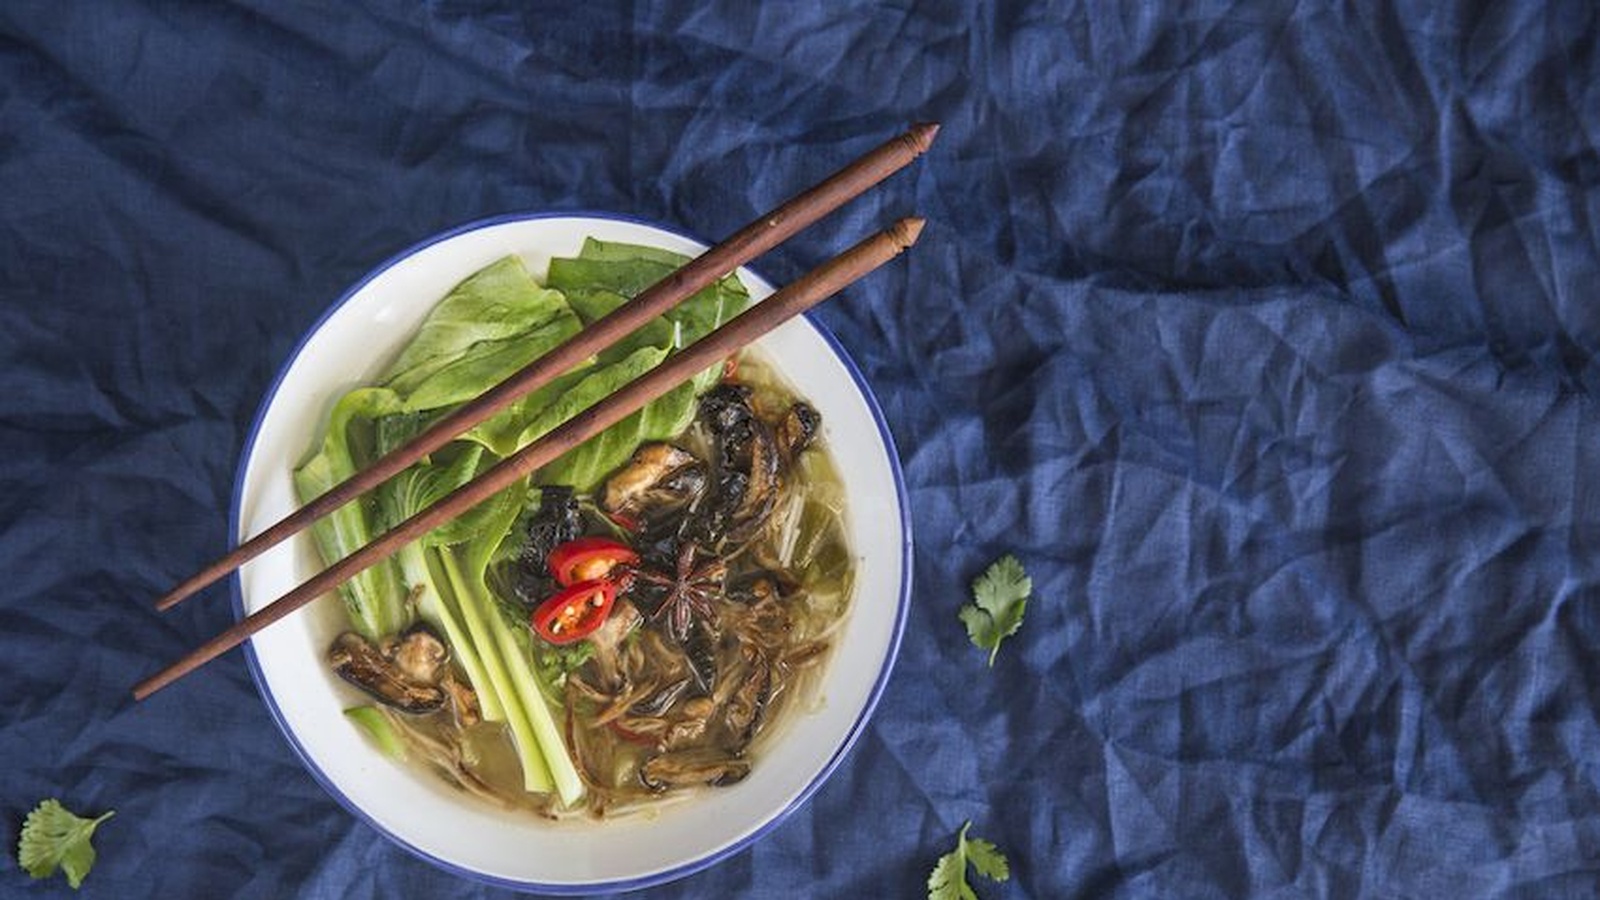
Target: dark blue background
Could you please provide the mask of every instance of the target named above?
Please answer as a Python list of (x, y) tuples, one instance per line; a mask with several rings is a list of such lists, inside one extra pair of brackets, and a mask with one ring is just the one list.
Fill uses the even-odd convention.
[[(944, 122), (935, 150), (914, 168), (758, 264), (786, 281), (880, 223), (916, 211), (930, 222), (916, 251), (821, 312), (875, 388), (903, 453), (918, 541), (915, 594), (901, 658), (874, 723), (831, 782), (769, 838), (720, 866), (638, 897), (913, 896), (964, 820), (1011, 855), (1012, 883), (978, 886), (983, 897), (1593, 897), (1600, 888), (1600, 414), (1590, 393), (1600, 386), (1600, 36), (1593, 3), (1371, 3), (1339, 11), (1312, 2), (756, 4), (742, 2), (210, 4), (10, 1), (0, 6), (0, 799), (6, 845), (28, 807), (52, 794), (84, 812), (116, 807), (82, 897), (502, 896), (417, 861), (341, 810), (299, 767), (234, 653), (139, 706), (128, 688), (230, 621), (222, 591), (158, 616), (150, 600), (222, 550), (234, 464), (262, 393), (303, 330), (361, 274), (419, 238), (477, 217), (523, 210), (613, 209), (714, 238), (918, 119)], [(955, 618), (973, 576), (1007, 550), (1024, 560), (1038, 588), (1025, 625), (989, 670)], [(4, 865), (0, 895), (70, 896)]]

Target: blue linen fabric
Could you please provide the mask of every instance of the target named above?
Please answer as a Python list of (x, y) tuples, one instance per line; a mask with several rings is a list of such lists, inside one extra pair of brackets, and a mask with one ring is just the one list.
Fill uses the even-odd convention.
[[(149, 601), (223, 549), (233, 471), (259, 400), (298, 338), (343, 290), (379, 262), (427, 235), (480, 217), (527, 210), (614, 210), (716, 238), (917, 119), (944, 123), (926, 159), (757, 265), (783, 282), (885, 221), (916, 211), (929, 220), (920, 246), (819, 313), (863, 370), (901, 447), (915, 529), (915, 589), (901, 656), (874, 720), (831, 781), (769, 837), (711, 869), (631, 897), (914, 897), (964, 821), (1010, 856), (1010, 883), (976, 882), (981, 897), (1594, 897), (1600, 890), (1600, 477), (1600, 367), (1600, 32), (1593, 3), (1104, 2), (821, 4), (639, 0), (627, 3), (195, 3), (8, 0), (0, 12), (0, 819), (8, 848), (27, 809), (50, 795), (81, 811), (119, 810), (95, 840), (101, 856), (80, 894), (0, 866), (0, 895), (48, 897), (499, 897), (509, 892), (433, 869), (348, 814), (301, 769), (234, 652), (141, 705), (129, 687), (231, 621), (220, 589), (161, 616)], [(956, 617), (976, 574), (1006, 551), (1024, 561), (1036, 584), (1026, 622), (989, 669)]]

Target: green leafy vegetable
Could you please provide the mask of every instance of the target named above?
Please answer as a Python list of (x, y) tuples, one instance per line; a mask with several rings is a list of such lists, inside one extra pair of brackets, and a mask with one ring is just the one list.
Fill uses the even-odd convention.
[(49, 877), (59, 869), (64, 873), (71, 887), (78, 889), (97, 858), (90, 840), (96, 828), (115, 813), (110, 811), (92, 820), (80, 817), (68, 811), (54, 798), (42, 802), (27, 816), (20, 833), (18, 859), (20, 866), (36, 879)]
[[(506, 722), (512, 734), (527, 791), (544, 792), (556, 787), (565, 802), (573, 802), (582, 789), (553, 723), (530, 669), (532, 663), (514, 646), (515, 642), (482, 582), (490, 556), (503, 540), (519, 512), (526, 485), (519, 483), (407, 546), (396, 555), (400, 575), (421, 617), (446, 633), (453, 652), (471, 682), (485, 720)], [(431, 459), (411, 467), (379, 489), (378, 521), (388, 528), (434, 503), (476, 475), (486, 451), (481, 445), (454, 443)], [(372, 723), (356, 720), (372, 733)]]
[(560, 292), (539, 287), (518, 256), (510, 255), (494, 262), (462, 281), (432, 309), (413, 338), (381, 379), (410, 402), (412, 394), (429, 385), (427, 406), (440, 405), (439, 398), (457, 394), (456, 403), (476, 395), (579, 330), (581, 324)]
[(456, 359), (446, 362), (423, 378), (416, 370), (402, 374), (388, 384), (403, 396), (408, 410), (417, 411), (437, 409), (461, 403), (474, 398), (485, 389), (505, 379), (577, 333), (582, 328), (570, 313), (566, 318), (530, 331), (509, 340), (475, 345)]
[[(428, 314), (414, 339), (408, 343), (383, 379), (402, 401), (402, 409), (409, 414), (445, 409), (474, 398), (578, 333), (584, 325), (561, 292), (539, 287), (518, 256), (506, 256), (462, 281)], [(568, 379), (591, 364), (589, 360), (475, 428), (469, 436), (503, 457), (517, 449), (515, 439), (530, 419), (566, 390)], [(389, 423), (380, 423), (380, 434), (388, 429)]]
[(992, 842), (978, 838), (967, 838), (971, 824), (969, 820), (960, 829), (955, 849), (941, 857), (930, 874), (927, 884), (928, 900), (977, 900), (977, 895), (966, 879), (969, 864), (981, 876), (997, 882), (1006, 882), (1010, 876), (1008, 860)]
[(464, 446), (448, 460), (442, 458), (443, 453), (423, 463), (414, 464), (381, 486), (378, 495), (382, 521), (385, 528), (391, 528), (420, 511), (437, 502), (472, 479), (482, 458), (484, 448), (476, 445)]
[[(585, 324), (604, 316), (689, 260), (684, 256), (656, 248), (602, 241), (587, 239), (578, 257), (553, 259), (549, 266), (547, 285), (562, 291)], [(721, 367), (711, 367), (547, 466), (537, 477), (538, 482), (567, 484), (582, 492), (592, 489), (606, 474), (627, 460), (641, 443), (669, 438), (685, 429), (693, 419), (695, 395), (714, 384)], [(599, 355), (601, 367), (623, 366), (641, 372), (659, 363), (668, 353), (690, 345), (749, 306), (749, 294), (735, 276), (720, 279)], [(601, 369), (577, 385), (573, 392), (604, 389), (607, 394), (631, 378), (621, 379), (614, 370), (608, 377)], [(563, 420), (558, 418), (541, 426), (553, 427)], [(525, 431), (523, 442), (538, 437)], [(589, 404), (604, 394), (588, 397)], [(596, 384), (586, 389), (591, 377)]]
[[(393, 392), (379, 387), (352, 391), (336, 404), (319, 452), (294, 472), (294, 487), (302, 503), (308, 502), (341, 483), (370, 462), (371, 420), (394, 411), (398, 399)], [(351, 578), (339, 589), (354, 627), (370, 640), (378, 640), (405, 627), (411, 618), (393, 566), (386, 560)], [(361, 503), (349, 503), (313, 525), (311, 533), (323, 558), (331, 564), (370, 542), (378, 533)]]
[(586, 290), (605, 290), (631, 297), (636, 295), (657, 282), (687, 261), (688, 257), (659, 248), (587, 238), (577, 257), (553, 258), (548, 269), (547, 286), (562, 291), (569, 295)]
[[(570, 451), (540, 470), (536, 480), (543, 484), (565, 484), (583, 493), (591, 490), (611, 472), (624, 464), (639, 445), (647, 441), (667, 439), (683, 431), (693, 420), (695, 395), (692, 385), (684, 383)], [(622, 360), (594, 371), (575, 386), (562, 401), (549, 409), (524, 432), (525, 442), (554, 428), (571, 415), (598, 401), (656, 366), (667, 355), (666, 351), (648, 347), (639, 349)]]
[(421, 541), (414, 541), (401, 549), (396, 556), (402, 579), (415, 601), (418, 614), (438, 631), (443, 631), (450, 643), (452, 654), (464, 671), (478, 699), (480, 713), (485, 721), (502, 722), (506, 720), (506, 714), (490, 678), (488, 668), (472, 642), (463, 614), (439, 586), (430, 555), (442, 552), (436, 549), (425, 549)]
[[(582, 323), (559, 292), (539, 287), (518, 257), (508, 255), (460, 282), (431, 312), (384, 377), (388, 386), (356, 389), (337, 403), (318, 452), (293, 473), (296, 491), (303, 503), (321, 495), (422, 429), (438, 414), (424, 414), (470, 399), (582, 329)], [(378, 640), (405, 627), (412, 617), (396, 564), (386, 560), (355, 576), (339, 589), (354, 627), (370, 640)], [(404, 490), (416, 495), (388, 505), (390, 526), (425, 507), (482, 469), (477, 458), (455, 458), (455, 464), (444, 469), (423, 463), (388, 491)], [(311, 531), (324, 559), (332, 563), (366, 544), (380, 532), (372, 510), (351, 502), (316, 524)], [(469, 538), (509, 500), (499, 497), (428, 535), (427, 543), (458, 543)], [(532, 405), (534, 397), (547, 404), (556, 395), (542, 390), (519, 407), (530, 417), (543, 409)], [(504, 426), (520, 432), (525, 423), (516, 420)], [(406, 511), (396, 519), (395, 506)]]
[[(447, 636), (453, 651), (479, 698), (480, 712), (486, 721), (504, 721), (505, 715), (497, 693), (491, 689), (486, 668), (471, 640), (461, 615), (440, 589), (428, 556), (431, 548), (464, 542), (483, 532), (499, 528), (499, 519), (507, 508), (516, 511), (520, 489), (509, 489), (403, 547), (394, 558), (400, 579), (419, 616)], [(485, 450), (476, 444), (452, 444), (430, 459), (410, 467), (374, 491), (377, 500), (376, 513), (378, 524), (387, 531), (433, 504), (471, 479), (478, 470)]]
[[(491, 696), (502, 710), (523, 772), (524, 788), (530, 792), (547, 792), (553, 787), (550, 765), (539, 742), (529, 715), (532, 711), (521, 694), (516, 676), (516, 656), (507, 657), (502, 650), (503, 621), (495, 609), (486, 609), (481, 592), (471, 582), (463, 571), (452, 548), (438, 548), (434, 557), (444, 576), (437, 581), (449, 591), (454, 605), (460, 612), (468, 638), (467, 645), (472, 647), (483, 665), (487, 683), (478, 689), (480, 702)], [(543, 699), (536, 694), (534, 698), (543, 709)]]
[(499, 457), (510, 456), (540, 434), (529, 434), (529, 425), (549, 406), (568, 394), (575, 386), (590, 374), (594, 364), (592, 360), (558, 377), (549, 383), (513, 402), (510, 406), (476, 426), (461, 437), (481, 444)]
[[(615, 362), (646, 346), (666, 350), (673, 349), (681, 335), (674, 320), (659, 317), (646, 323), (642, 327), (601, 351), (597, 358), (601, 364)], [(628, 297), (603, 288), (573, 290), (568, 295), (569, 301), (580, 318), (586, 323), (593, 323), (628, 302)]]
[(967, 629), (971, 641), (981, 649), (990, 650), (988, 665), (992, 666), (1002, 640), (1016, 632), (1022, 624), (1026, 603), (1031, 593), (1032, 585), (1021, 564), (1015, 557), (1008, 554), (997, 560), (972, 585), (974, 602), (961, 607), (958, 614)]
[[(376, 522), (382, 531), (391, 529), (440, 501), (494, 465), (499, 460), (487, 455), (484, 445), (466, 442), (453, 442), (431, 457), (408, 468), (376, 490)], [(461, 515), (437, 526), (420, 540), (426, 547), (451, 546), (472, 540), (489, 530), (499, 529), (501, 520), (509, 516), (513, 517), (523, 504), (525, 489), (518, 483), (497, 493)]]

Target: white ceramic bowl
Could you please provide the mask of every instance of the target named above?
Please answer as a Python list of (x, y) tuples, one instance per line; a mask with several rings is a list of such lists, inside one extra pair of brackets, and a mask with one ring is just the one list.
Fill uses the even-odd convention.
[[(781, 739), (768, 746), (745, 781), (672, 806), (649, 818), (551, 823), (494, 808), (450, 788), (432, 774), (382, 759), (340, 712), (357, 699), (324, 664), (325, 650), (344, 617), (337, 600), (325, 597), (254, 638), (247, 649), (249, 665), (269, 709), (313, 776), (348, 809), (412, 852), (449, 870), (491, 883), (551, 894), (639, 888), (687, 875), (741, 850), (773, 828), (819, 787), (859, 736), (887, 680), (903, 629), (910, 592), (910, 545), (904, 485), (890, 436), (866, 385), (833, 338), (813, 321), (797, 318), (772, 333), (759, 346), (822, 414), (826, 440), (846, 482), (848, 527), (858, 566), (853, 609), (823, 680), (819, 710), (797, 711)], [(584, 237), (648, 244), (692, 254), (705, 248), (700, 242), (641, 222), (600, 215), (526, 215), (476, 222), (425, 241), (386, 262), (339, 299), (301, 342), (268, 394), (245, 448), (235, 490), (232, 525), (239, 540), (262, 530), (294, 508), (290, 470), (305, 457), (334, 402), (348, 389), (370, 381), (413, 331), (428, 310), (465, 276), (505, 254), (518, 253), (540, 277), (552, 256), (576, 254)], [(234, 581), (236, 614), (252, 613), (315, 573), (320, 565), (308, 537), (284, 544), (244, 567)], [(757, 300), (773, 292), (770, 283), (742, 269), (739, 274)]]

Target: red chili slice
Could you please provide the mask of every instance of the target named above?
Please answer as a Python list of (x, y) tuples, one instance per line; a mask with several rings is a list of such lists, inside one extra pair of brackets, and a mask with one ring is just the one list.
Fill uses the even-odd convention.
[(636, 552), (625, 544), (609, 538), (593, 536), (578, 538), (560, 545), (551, 551), (547, 562), (552, 574), (559, 583), (566, 586), (607, 577), (618, 564), (636, 564), (639, 558)]
[(572, 584), (543, 602), (533, 612), (530, 623), (535, 633), (552, 644), (568, 644), (584, 638), (600, 627), (609, 615), (615, 600), (617, 587), (613, 581), (598, 579)]

